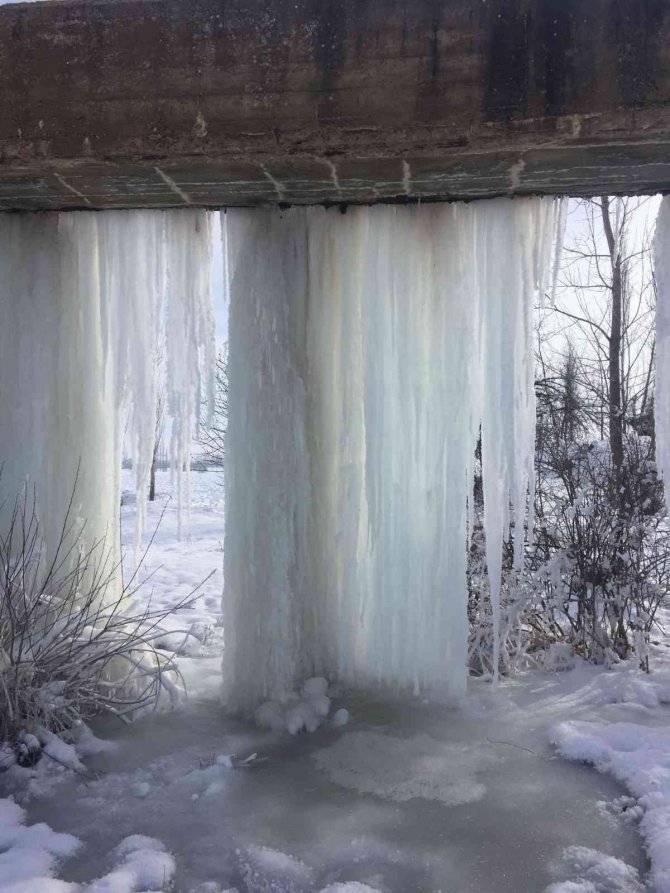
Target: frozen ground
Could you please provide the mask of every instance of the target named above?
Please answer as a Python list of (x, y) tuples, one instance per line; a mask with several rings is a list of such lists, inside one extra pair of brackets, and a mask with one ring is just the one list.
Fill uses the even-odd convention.
[[(658, 892), (670, 890), (662, 861), (670, 850), (662, 831), (670, 813), (670, 666), (663, 641), (656, 648), (655, 673), (649, 679), (629, 668), (607, 672), (584, 666), (564, 674), (538, 674), (502, 684), (496, 695), (487, 684), (471, 682), (468, 703), (459, 711), (421, 703), (398, 705), (339, 692), (332, 704), (350, 709), (349, 725), (296, 736), (264, 732), (224, 717), (217, 700), (221, 642), (220, 620), (222, 496), (217, 476), (193, 474), (193, 507), (189, 539), (177, 542), (175, 504), (171, 501), (146, 562), (155, 604), (178, 600), (214, 569), (194, 608), (174, 622), (163, 644), (178, 651), (192, 697), (177, 711), (142, 718), (130, 730), (104, 721), (95, 731), (114, 746), (99, 748), (87, 737), (81, 743), (84, 772), (65, 771), (57, 762), (43, 759), (36, 770), (0, 775), (0, 795), (12, 792), (26, 810), (25, 825), (17, 805), (0, 800), (0, 889), (20, 893), (119, 893), (173, 889), (177, 893), (217, 893), (235, 888), (240, 893), (371, 893), (542, 893), (637, 893), (645, 888), (648, 868), (639, 829), (651, 848)], [(149, 528), (166, 500), (167, 476), (159, 477), (160, 500), (151, 507)], [(123, 506), (124, 536), (131, 541), (134, 506)], [(583, 760), (594, 762), (603, 772), (585, 766)], [(553, 740), (568, 759), (559, 758)]]

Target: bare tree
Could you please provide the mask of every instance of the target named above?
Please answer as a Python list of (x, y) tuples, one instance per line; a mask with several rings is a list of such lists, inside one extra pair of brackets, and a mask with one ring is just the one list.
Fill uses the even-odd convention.
[(156, 406), (156, 412), (155, 435), (150, 474), (150, 478), (149, 493), (148, 497), (149, 501), (154, 501), (156, 494), (156, 473), (158, 458), (162, 440), (164, 425), (164, 396), (162, 390), (159, 390)]
[(653, 377), (655, 289), (651, 267), (651, 233), (646, 221), (646, 198), (612, 199), (606, 196), (574, 203), (575, 213), (583, 218), (573, 238), (565, 247), (556, 305), (544, 310), (541, 326), (540, 352), (544, 355), (539, 365), (555, 375), (567, 356), (567, 345), (574, 355), (576, 374), (593, 431), (610, 441), (614, 467), (621, 470), (623, 462), (623, 439), (627, 429), (633, 426), (640, 415), (647, 417), (653, 394)]
[(208, 425), (207, 420), (208, 407), (204, 406), (202, 414), (203, 418), (200, 428), (199, 441), (203, 449), (204, 456), (208, 464), (217, 469), (223, 468), (225, 463), (225, 442), (228, 414), (228, 389), (227, 356), (224, 351), (217, 355), (215, 383), (215, 399), (213, 417)]
[(670, 556), (661, 486), (656, 475), (649, 421), (653, 400), (653, 316), (655, 293), (644, 199), (613, 199), (603, 197), (578, 203), (582, 227), (566, 247), (557, 306), (545, 309), (538, 338), (536, 391), (538, 406), (536, 549), (528, 558), (528, 570), (545, 592), (538, 615), (558, 639), (567, 638), (584, 656), (598, 660), (618, 659), (634, 652), (646, 666), (646, 643), (669, 580)]
[(621, 371), (623, 324), (623, 298), (622, 245), (623, 225), (616, 234), (612, 225), (609, 197), (605, 196), (601, 198), (601, 212), (603, 225), (610, 257), (611, 305), (608, 345), (608, 370), (609, 402), (608, 409), (609, 435), (613, 464), (616, 472), (620, 474), (623, 463), (623, 416)]

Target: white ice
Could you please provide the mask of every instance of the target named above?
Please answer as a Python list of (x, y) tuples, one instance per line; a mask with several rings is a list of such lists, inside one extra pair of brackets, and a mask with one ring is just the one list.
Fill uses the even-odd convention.
[(116, 560), (121, 452), (124, 439), (135, 468), (139, 496), (137, 522), (140, 533), (155, 431), (158, 355), (162, 354), (167, 373), (168, 407), (173, 433), (172, 465), (178, 475), (189, 456), (191, 435), (200, 412), (203, 381), (212, 377), (213, 327), (209, 284), (210, 222), (208, 212), (187, 210), (178, 212), (142, 211), (75, 212), (64, 214), (0, 214), (0, 267), (4, 279), (0, 297), (0, 414), (9, 422), (0, 426), (0, 485), (4, 508), (0, 510), (0, 527), (6, 524), (17, 497), (27, 488), (28, 509), (34, 494), (47, 563), (57, 550), (63, 526), (73, 525), (65, 550), (84, 526), (84, 543), (108, 555), (110, 571)]
[(551, 200), (503, 200), (406, 207), (350, 208), (345, 215), (320, 208), (227, 212), (225, 225), (231, 297), (229, 375), (230, 419), (228, 433), (224, 685), (228, 704), (249, 711), (265, 700), (282, 701), (301, 679), (318, 672), (348, 683), (417, 692), (433, 689), (453, 700), (463, 695), (466, 671), (466, 525), (475, 447), (481, 424), (485, 489), (485, 523), (494, 620), (497, 629), (502, 543), (509, 536), (510, 504), (514, 511), (517, 562), (522, 555), (527, 494), (533, 475), (534, 424), (532, 312), (534, 298), (543, 292), (551, 266), (555, 203)]

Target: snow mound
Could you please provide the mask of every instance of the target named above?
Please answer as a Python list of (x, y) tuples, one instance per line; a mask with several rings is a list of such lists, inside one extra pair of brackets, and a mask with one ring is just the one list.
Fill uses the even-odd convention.
[(323, 887), (317, 887), (314, 870), (302, 861), (281, 851), (263, 846), (253, 846), (237, 852), (245, 890), (249, 893), (314, 893), (318, 889), (319, 893), (381, 893), (377, 889), (359, 881), (336, 882)]
[(159, 841), (140, 835), (125, 838), (114, 850), (112, 856), (115, 867), (105, 876), (86, 884), (69, 883), (55, 879), (57, 869), (62, 861), (74, 855), (81, 846), (80, 841), (72, 835), (54, 832), (46, 823), (25, 826), (25, 811), (11, 799), (0, 799), (0, 889), (5, 893), (136, 893), (165, 890), (169, 885), (175, 870), (175, 861)]
[(242, 876), (248, 891), (255, 893), (310, 893), (314, 888), (314, 880), (313, 871), (309, 866), (297, 859), (280, 851), (266, 847), (252, 846), (238, 853)]
[(323, 677), (312, 677), (305, 681), (302, 687), (302, 693), (303, 697), (307, 698), (314, 696), (326, 695), (328, 688), (328, 681)]
[(644, 888), (641, 883), (636, 869), (617, 858), (589, 848), (580, 846), (571, 846), (564, 851), (561, 862), (560, 871), (573, 876), (570, 880), (550, 885), (545, 893), (643, 893)]
[(552, 730), (552, 740), (561, 755), (571, 760), (591, 763), (600, 771), (610, 773), (627, 787), (644, 811), (640, 827), (651, 862), (651, 879), (656, 893), (670, 893), (670, 731), (668, 727), (652, 728), (630, 723), (605, 724), (580, 721), (558, 723)]
[(331, 721), (332, 726), (336, 728), (342, 727), (348, 724), (350, 717), (349, 711), (345, 708), (339, 708), (334, 714)]
[(205, 882), (192, 889), (188, 893), (238, 893), (237, 888), (222, 888), (218, 882)]
[(257, 708), (254, 715), (258, 726), (276, 731), (288, 731), (292, 736), (302, 731), (314, 732), (329, 715), (331, 702), (327, 695), (328, 683), (326, 679), (321, 677), (313, 677), (305, 681), (302, 687), (300, 696), (292, 692), (282, 701), (266, 701)]
[(175, 871), (175, 861), (159, 841), (142, 835), (132, 835), (121, 842), (113, 852), (118, 866), (104, 877), (93, 882), (85, 888), (86, 893), (137, 893), (150, 890), (164, 890), (170, 881)]
[(336, 883), (328, 886), (320, 891), (320, 893), (381, 893), (375, 888), (373, 888), (366, 884), (360, 882), (354, 881), (355, 882)]
[(358, 731), (345, 734), (333, 745), (315, 752), (311, 755), (318, 768), (324, 771), (332, 781), (346, 788), (400, 802), (415, 798), (439, 801), (447, 805), (458, 805), (477, 801), (484, 797), (485, 787), (476, 777), (479, 771), (491, 767), (499, 761), (489, 748), (475, 745), (445, 744), (423, 734), (405, 738), (400, 738), (372, 731)]
[(79, 841), (74, 836), (55, 832), (45, 824), (25, 825), (25, 811), (11, 799), (1, 799), (0, 804), (0, 888), (7, 893), (27, 893), (32, 890), (42, 893), (60, 890), (63, 885), (53, 885), (51, 880), (59, 863), (74, 854), (80, 846)]
[(177, 783), (186, 789), (191, 791), (191, 799), (195, 800), (201, 797), (211, 797), (222, 793), (226, 787), (229, 770), (234, 766), (231, 757), (227, 755), (220, 755), (209, 765), (200, 767), (192, 770), (180, 778)]
[(546, 889), (546, 893), (597, 893), (597, 889), (594, 884), (589, 881), (580, 880), (578, 881), (569, 881), (552, 884)]
[(616, 703), (632, 705), (638, 707), (651, 709), (670, 704), (670, 676), (663, 673), (658, 673), (650, 675), (642, 671), (630, 671), (629, 667), (613, 668), (610, 672), (598, 675), (595, 680), (591, 683), (589, 697), (595, 703)]
[(551, 671), (561, 672), (574, 669), (576, 661), (573, 646), (567, 643), (552, 643), (546, 653), (544, 660), (544, 668)]

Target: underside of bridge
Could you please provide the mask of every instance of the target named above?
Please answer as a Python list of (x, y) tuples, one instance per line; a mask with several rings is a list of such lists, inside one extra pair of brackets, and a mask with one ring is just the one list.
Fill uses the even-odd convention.
[(509, 194), (591, 194), (665, 191), (670, 180), (670, 5), (664, 0), (294, 0), (70, 0), (0, 7), (0, 209), (49, 209), (304, 204), (429, 199), (469, 199)]

